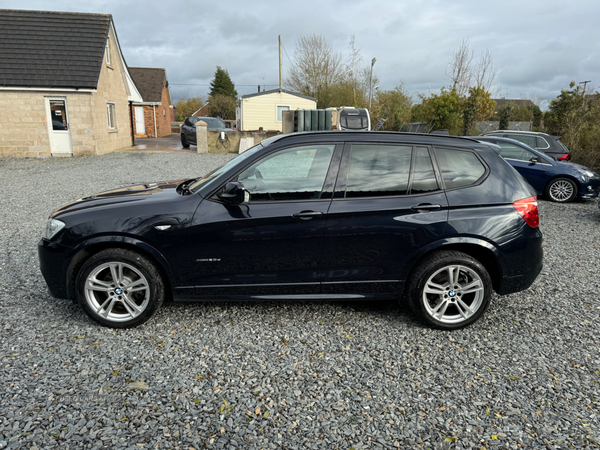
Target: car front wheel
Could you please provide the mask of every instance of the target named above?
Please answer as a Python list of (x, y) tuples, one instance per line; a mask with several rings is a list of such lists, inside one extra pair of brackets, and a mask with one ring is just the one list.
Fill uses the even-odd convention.
[(546, 187), (545, 196), (549, 199), (554, 202), (569, 202), (575, 199), (577, 195), (578, 191), (577, 187), (574, 181), (570, 179), (566, 178), (556, 178), (549, 183)]
[(190, 146), (190, 145), (187, 140), (184, 134), (182, 132), (181, 137), (181, 143), (183, 148), (189, 148)]
[(464, 253), (453, 251), (442, 251), (427, 257), (418, 267), (409, 281), (407, 296), (411, 308), (419, 318), (432, 327), (445, 330), (460, 329), (477, 321), (484, 313), (490, 304), (492, 288), (491, 279), (487, 271), (479, 261)]
[(96, 254), (84, 263), (76, 279), (77, 297), (78, 301), (88, 315), (94, 320), (102, 325), (114, 328), (127, 328), (136, 326), (146, 322), (161, 305), (165, 295), (165, 287), (160, 273), (154, 264), (144, 256), (136, 252), (123, 249), (107, 249)]

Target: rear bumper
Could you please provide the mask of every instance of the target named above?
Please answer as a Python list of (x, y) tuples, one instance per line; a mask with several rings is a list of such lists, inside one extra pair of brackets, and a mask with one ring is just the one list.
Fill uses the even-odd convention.
[(69, 259), (67, 256), (71, 250), (70, 248), (47, 240), (43, 237), (38, 244), (38, 256), (40, 265), (40, 269), (52, 296), (56, 298), (68, 298), (66, 278), (67, 268)]
[(542, 246), (543, 240), (540, 232), (539, 237), (527, 240), (527, 245), (523, 247), (521, 252), (513, 255), (509, 262), (507, 261), (511, 268), (510, 273), (503, 276), (498, 294), (505, 295), (525, 290), (529, 288), (537, 278), (543, 267), (543, 251)]

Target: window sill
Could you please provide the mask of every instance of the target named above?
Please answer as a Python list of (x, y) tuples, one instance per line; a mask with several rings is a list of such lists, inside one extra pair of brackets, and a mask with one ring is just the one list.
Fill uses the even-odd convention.
[(114, 70), (114, 67), (110, 66), (112, 65), (107, 64), (106, 67), (111, 70)]
[(109, 134), (112, 133), (118, 133), (118, 130), (116, 129), (109, 129)]

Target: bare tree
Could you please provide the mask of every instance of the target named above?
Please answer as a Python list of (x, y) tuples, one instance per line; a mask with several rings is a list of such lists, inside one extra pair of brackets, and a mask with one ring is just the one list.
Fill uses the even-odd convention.
[(469, 52), (469, 39), (463, 39), (459, 48), (454, 53), (453, 59), (448, 62), (449, 67), (446, 74), (452, 82), (452, 89), (455, 89), (460, 96), (464, 96), (467, 94), (468, 90), (471, 85), (473, 76), (471, 68), (471, 64), (473, 57), (473, 52)]
[(353, 33), (350, 37), (349, 46), (349, 50), (350, 52), (346, 66), (348, 81), (351, 84), (353, 92), (353, 103), (356, 107), (357, 101), (357, 91), (359, 88), (359, 77), (361, 74), (361, 70), (362, 56), (360, 53), (360, 49), (357, 49), (355, 43), (355, 36)]
[(497, 71), (492, 62), (491, 53), (487, 50), (481, 54), (481, 56), (475, 67), (473, 67), (473, 60), (474, 52), (469, 50), (469, 40), (464, 38), (459, 47), (454, 53), (453, 59), (448, 62), (448, 68), (446, 74), (450, 79), (452, 83), (452, 88), (461, 96), (467, 96), (470, 87), (482, 88), (495, 95), (497, 91), (496, 84)]
[(481, 56), (474, 73), (475, 87), (484, 89), (494, 95), (495, 95), (497, 91), (496, 84), (497, 72), (492, 62), (491, 54), (487, 48), (481, 55)]
[(543, 100), (542, 96), (536, 92), (532, 92), (528, 93), (520, 92), (520, 97), (521, 99), (530, 100), (536, 105), (541, 108), (541, 103), (542, 105)]
[(322, 35), (308, 34), (301, 37), (296, 46), (294, 60), (285, 83), (287, 87), (296, 92), (317, 98), (318, 106), (325, 107), (329, 101), (330, 87), (340, 80), (342, 72), (341, 54), (333, 50)]

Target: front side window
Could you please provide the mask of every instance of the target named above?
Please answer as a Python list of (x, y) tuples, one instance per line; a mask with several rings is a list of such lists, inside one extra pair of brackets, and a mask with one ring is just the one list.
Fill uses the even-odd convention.
[(115, 124), (115, 104), (113, 103), (107, 103), (108, 126), (109, 129), (115, 129), (116, 125)]
[(334, 145), (316, 145), (296, 147), (280, 150), (260, 160), (243, 171), (235, 180), (241, 182), (246, 190), (250, 195), (250, 202), (259, 201), (275, 201), (308, 200), (319, 199), (334, 150)]
[(534, 155), (521, 147), (511, 144), (501, 142), (497, 144), (501, 147), (501, 156), (506, 159), (509, 159), (523, 161), (529, 161)]
[(412, 153), (412, 146), (406, 146), (365, 144), (363, 145), (353, 145), (352, 147), (345, 194), (345, 198), (362, 197), (387, 196), (406, 195), (408, 191), (408, 185)]
[(468, 186), (476, 183), (483, 177), (486, 172), (486, 168), (473, 152), (453, 149), (436, 148), (436, 154), (446, 188), (450, 189)]
[(276, 121), (278, 122), (282, 122), (282, 115), (283, 111), (288, 111), (290, 110), (290, 106), (286, 106), (278, 105), (276, 107)]

